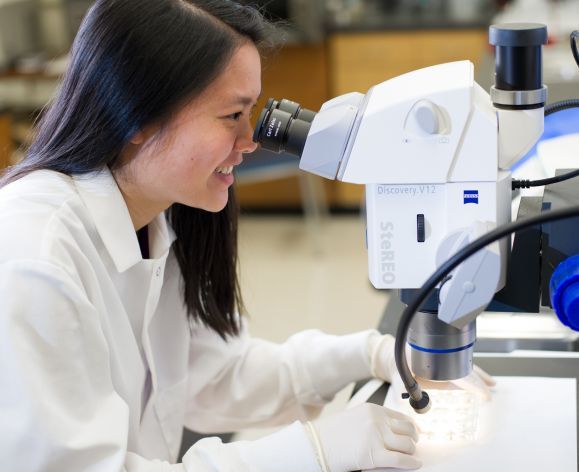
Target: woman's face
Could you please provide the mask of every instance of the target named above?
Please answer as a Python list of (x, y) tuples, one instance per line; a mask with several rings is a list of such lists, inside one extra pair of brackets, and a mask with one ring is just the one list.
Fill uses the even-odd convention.
[[(222, 210), (228, 201), (228, 189), (235, 181), (231, 170), (242, 162), (242, 154), (255, 150), (256, 145), (252, 140), (251, 113), (261, 92), (261, 66), (259, 53), (253, 44), (246, 43), (235, 52), (226, 68), (200, 96), (185, 106), (163, 129), (159, 137), (147, 138), (147, 131), (138, 134), (133, 141), (133, 153), (129, 149), (128, 185), (121, 185), (121, 189), (131, 202), (139, 206), (146, 204), (158, 214), (175, 202), (213, 212)], [(137, 213), (147, 212), (143, 207)]]

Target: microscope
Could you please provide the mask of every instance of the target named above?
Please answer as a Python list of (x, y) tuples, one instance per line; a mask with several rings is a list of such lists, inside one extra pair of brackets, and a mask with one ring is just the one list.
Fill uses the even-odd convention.
[[(488, 94), (474, 80), (474, 67), (470, 61), (462, 61), (432, 66), (399, 76), (374, 86), (364, 94), (355, 92), (337, 97), (325, 103), (318, 113), (303, 109), (294, 101), (269, 99), (257, 122), (253, 139), (265, 149), (300, 156), (300, 169), (329, 179), (365, 185), (368, 260), (370, 281), (377, 289), (400, 289), (401, 300), (410, 305), (417, 292), (442, 265), (480, 238), (511, 222), (512, 178), (509, 169), (529, 151), (542, 134), (547, 91), (542, 82), (542, 46), (548, 42), (545, 25), (525, 23), (490, 26), (490, 42), (495, 48), (495, 82)], [(511, 246), (510, 237), (505, 237), (487, 244), (451, 271), (424, 299), (408, 328), (412, 370), (417, 376), (439, 381), (466, 377), (472, 370), (473, 347), (476, 340), (476, 318), (505, 285)], [(397, 364), (411, 397), (411, 404), (419, 413), (428, 410), (428, 400), (411, 381), (403, 350), (397, 357)]]

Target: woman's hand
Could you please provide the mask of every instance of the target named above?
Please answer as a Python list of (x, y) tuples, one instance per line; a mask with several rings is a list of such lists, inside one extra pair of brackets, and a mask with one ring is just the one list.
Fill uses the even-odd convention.
[(377, 405), (367, 403), (326, 416), (305, 425), (323, 472), (348, 472), (354, 470), (362, 470), (394, 467), (404, 469), (415, 469), (421, 467), (421, 462), (413, 455), (416, 448), (415, 444), (418, 439), (417, 429), (412, 419), (402, 413)]
[[(368, 352), (370, 359), (372, 375), (376, 378), (392, 383), (394, 378), (399, 375), (396, 367), (394, 354), (395, 338), (390, 335), (385, 335), (373, 334), (368, 339)], [(491, 387), (496, 384), (495, 380), (487, 373), (479, 367), (475, 365), (472, 372), (465, 378), (444, 382), (436, 382), (417, 377), (418, 381), (423, 388), (440, 389), (461, 389), (471, 392), (476, 393), (486, 400), (490, 400), (491, 396)]]

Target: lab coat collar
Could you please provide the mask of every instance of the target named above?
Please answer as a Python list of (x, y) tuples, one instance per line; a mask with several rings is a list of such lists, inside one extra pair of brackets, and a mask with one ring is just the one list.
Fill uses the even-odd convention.
[[(98, 233), (114, 263), (117, 270), (122, 273), (142, 260), (141, 252), (136, 234), (126, 203), (118, 186), (108, 167), (90, 174), (72, 176), (79, 194), (94, 222)], [(167, 223), (165, 214), (161, 213), (149, 224), (150, 234), (150, 239), (153, 243), (151, 254), (156, 257), (165, 256), (175, 238), (175, 234), (172, 229)]]

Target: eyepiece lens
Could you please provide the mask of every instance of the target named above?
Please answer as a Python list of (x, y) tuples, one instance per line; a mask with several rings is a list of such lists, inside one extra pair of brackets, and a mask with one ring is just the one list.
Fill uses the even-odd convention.
[(285, 138), (292, 118), (290, 114), (278, 109), (273, 109), (268, 115), (263, 124), (260, 139), (263, 148), (271, 150), (278, 153), (284, 151)]
[(298, 103), (285, 99), (278, 101), (270, 98), (261, 113), (257, 122), (253, 137), (254, 142), (262, 144), (262, 148), (278, 153), (285, 152), (301, 157), (312, 121), (316, 114), (309, 110), (302, 109)]

